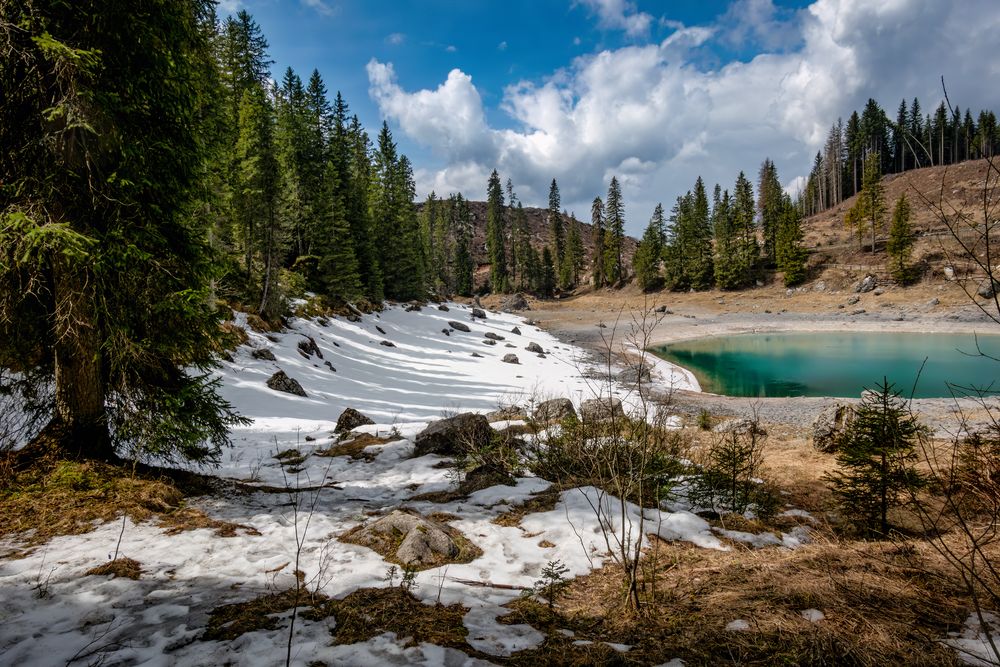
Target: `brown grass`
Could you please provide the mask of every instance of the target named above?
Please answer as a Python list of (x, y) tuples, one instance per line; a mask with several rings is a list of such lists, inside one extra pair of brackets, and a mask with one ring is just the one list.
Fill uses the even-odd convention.
[(360, 433), (353, 439), (333, 445), (325, 449), (314, 451), (317, 456), (329, 457), (348, 456), (353, 460), (363, 460), (370, 462), (376, 458), (378, 452), (365, 452), (365, 448), (375, 445), (383, 445), (401, 439), (390, 437), (380, 437), (366, 433)]
[(520, 525), (521, 520), (528, 514), (551, 511), (556, 505), (560, 497), (561, 489), (554, 485), (544, 491), (533, 495), (525, 502), (515, 506), (505, 512), (498, 515), (492, 520), (494, 524), (505, 527), (512, 527)]
[(141, 575), (141, 565), (138, 561), (125, 557), (119, 557), (106, 563), (86, 571), (85, 575), (97, 575), (101, 576), (112, 575), (112, 578), (123, 577), (135, 580), (139, 579)]
[[(448, 564), (462, 564), (471, 562), (483, 555), (483, 551), (466, 537), (462, 532), (446, 523), (439, 522), (440, 526), (451, 538), (459, 549), (458, 554), (451, 558), (439, 557), (432, 562), (413, 565), (408, 565), (416, 571), (420, 571), (437, 567)], [(339, 537), (340, 541), (370, 548), (389, 562), (402, 566), (407, 566), (396, 558), (396, 552), (406, 536), (398, 531), (378, 535), (376, 544), (363, 544), (357, 540), (355, 536), (366, 527), (366, 524), (361, 524), (345, 532)]]
[(315, 608), (325, 602), (328, 598), (321, 594), (311, 593), (303, 588), (297, 591), (293, 588), (285, 591), (262, 595), (249, 601), (220, 606), (210, 612), (207, 629), (200, 639), (209, 641), (218, 640), (233, 640), (246, 633), (261, 630), (273, 630), (285, 621), (274, 616), (287, 611), (297, 605), (301, 608)]

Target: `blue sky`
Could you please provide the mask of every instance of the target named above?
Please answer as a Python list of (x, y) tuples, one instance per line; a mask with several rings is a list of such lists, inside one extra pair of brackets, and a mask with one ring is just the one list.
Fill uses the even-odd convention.
[(763, 0), (651, 2), (640, 0), (609, 0), (364, 2), (360, 0), (226, 0), (220, 13), (242, 6), (252, 13), (269, 39), (276, 78), (290, 65), (304, 77), (317, 67), (331, 92), (339, 90), (372, 133), (386, 118), (401, 148), (415, 163), (419, 193), (459, 190), (471, 198), (482, 199), (489, 170), (497, 167), (529, 205), (544, 205), (549, 180), (558, 178), (566, 206), (583, 217), (593, 196), (604, 194), (611, 174), (623, 181), (629, 232), (639, 234), (657, 201), (669, 206), (701, 176), (730, 187), (740, 169), (754, 175), (764, 157), (774, 158), (785, 186), (795, 189), (832, 123), (874, 96), (892, 113), (901, 97), (919, 96), (925, 110), (940, 100), (940, 76), (945, 74), (954, 104), (1000, 109), (1000, 69), (993, 64), (1000, 25), (1000, 4), (991, 0)]

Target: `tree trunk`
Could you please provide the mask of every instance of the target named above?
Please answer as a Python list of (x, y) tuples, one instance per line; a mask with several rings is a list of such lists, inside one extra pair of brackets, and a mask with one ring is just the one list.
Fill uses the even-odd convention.
[(108, 459), (114, 456), (109, 433), (105, 404), (105, 389), (101, 371), (101, 353), (93, 283), (93, 278), (84, 270), (71, 266), (71, 260), (57, 254), (53, 262), (53, 291), (55, 299), (55, 411), (53, 423), (63, 448), (82, 456)]

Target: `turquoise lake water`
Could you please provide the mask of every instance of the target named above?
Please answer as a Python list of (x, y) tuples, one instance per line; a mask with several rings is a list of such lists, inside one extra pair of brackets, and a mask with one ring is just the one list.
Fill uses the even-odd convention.
[[(919, 371), (920, 377), (913, 395), (920, 398), (951, 396), (948, 384), (1000, 389), (1000, 362), (977, 356), (977, 338), (971, 334), (852, 333), (791, 333), (745, 334), (704, 338), (652, 348), (654, 354), (694, 372), (704, 391), (733, 396), (762, 397), (815, 396), (858, 397), (864, 388), (873, 386), (886, 376), (904, 396), (909, 396)], [(1000, 335), (980, 336), (978, 340), (979, 349), (995, 358), (1000, 358)]]

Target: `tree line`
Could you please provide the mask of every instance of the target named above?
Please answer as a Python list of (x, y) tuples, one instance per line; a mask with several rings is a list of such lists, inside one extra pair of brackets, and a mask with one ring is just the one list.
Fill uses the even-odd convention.
[(895, 120), (891, 119), (874, 99), (869, 99), (861, 113), (853, 111), (845, 124), (841, 118), (831, 126), (823, 147), (816, 155), (802, 198), (804, 215), (813, 215), (838, 204), (861, 191), (865, 160), (869, 154), (877, 154), (880, 174), (900, 173), (918, 168), (953, 164), (969, 160), (992, 157), (1000, 147), (1000, 132), (995, 113), (989, 110), (980, 111), (974, 120), (971, 109), (950, 109), (943, 99), (934, 112), (924, 114), (918, 98), (909, 103), (903, 98), (897, 109)]

